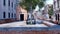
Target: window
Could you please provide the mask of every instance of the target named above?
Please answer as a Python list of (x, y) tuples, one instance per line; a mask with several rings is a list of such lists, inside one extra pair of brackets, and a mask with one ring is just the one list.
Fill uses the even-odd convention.
[(15, 19), (16, 18), (16, 14), (14, 14)]
[(6, 4), (6, 0), (4, 0), (3, 3), (4, 7)]
[(13, 2), (10, 4), (12, 4), (11, 6), (13, 9)]
[(15, 10), (16, 10), (16, 4), (13, 5)]
[(59, 0), (57, 0), (58, 7), (59, 9)]
[(8, 0), (8, 6), (10, 6), (10, 0)]
[(3, 18), (6, 18), (6, 14), (7, 13), (3, 12)]
[(54, 7), (56, 3), (56, 2), (55, 0), (54, 3)]
[(55, 14), (56, 18), (56, 20), (60, 21), (59, 20), (59, 14)]
[(11, 15), (12, 19), (13, 17), (13, 12)]
[(55, 10), (56, 8), (56, 1), (54, 1), (54, 6), (53, 6)]
[(59, 1), (59, 9), (60, 7), (60, 0)]
[(8, 18), (10, 18), (10, 13), (8, 13)]

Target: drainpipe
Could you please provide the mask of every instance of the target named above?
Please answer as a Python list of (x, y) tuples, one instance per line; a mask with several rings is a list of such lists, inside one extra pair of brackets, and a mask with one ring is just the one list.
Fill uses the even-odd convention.
[(30, 17), (31, 20), (31, 25), (32, 23), (32, 5), (31, 4), (30, 9), (31, 19)]

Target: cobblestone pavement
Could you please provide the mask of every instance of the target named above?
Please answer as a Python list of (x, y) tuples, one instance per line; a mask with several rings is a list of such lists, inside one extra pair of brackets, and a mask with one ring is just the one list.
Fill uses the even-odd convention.
[[(27, 30), (25, 31), (37, 30), (37, 31), (44, 30), (60, 30), (60, 25), (56, 25), (55, 23), (55, 25), (51, 23), (49, 24), (48, 22), (48, 25), (42, 24), (29, 25), (26, 24), (26, 21), (18, 21), (20, 22), (15, 22), (4, 24), (0, 24), (0, 31), (10, 31), (14, 30), (19, 31), (23, 31)], [(51, 27), (47, 26), (49, 25), (53, 25)], [(47, 22), (46, 21), (46, 23), (47, 23)]]
[(18, 21), (20, 22), (15, 22), (4, 24), (0, 24), (0, 27), (49, 27), (47, 25), (41, 24), (29, 25), (26, 24), (26, 21)]
[(47, 21), (43, 21), (43, 23), (41, 24), (29, 25), (26, 24), (26, 21), (19, 21), (17, 22), (8, 23), (4, 24), (0, 24), (0, 27), (53, 27), (57, 26), (57, 25)]

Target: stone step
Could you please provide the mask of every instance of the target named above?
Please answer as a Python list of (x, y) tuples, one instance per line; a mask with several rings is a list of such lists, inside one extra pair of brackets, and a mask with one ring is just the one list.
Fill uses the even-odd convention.
[(50, 27), (55, 26), (56, 26), (58, 25), (47, 21), (43, 21), (43, 25), (44, 24)]

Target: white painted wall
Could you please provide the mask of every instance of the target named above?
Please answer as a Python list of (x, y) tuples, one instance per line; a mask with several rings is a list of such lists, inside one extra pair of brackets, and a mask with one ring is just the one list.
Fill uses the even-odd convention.
[(54, 11), (59, 10), (60, 6), (60, 0), (59, 1), (59, 9), (58, 6), (58, 2), (57, 1), (59, 0), (53, 0), (54, 3), (55, 1), (55, 6), (53, 2), (53, 9)]
[[(8, 12), (10, 12), (10, 15), (11, 13), (16, 14), (16, 8), (15, 7), (16, 7), (16, 2), (17, 2), (17, 0), (10, 0), (10, 7), (8, 6), (8, 0), (6, 0), (6, 6), (3, 5), (3, 2), (4, 0), (0, 0), (0, 19), (4, 19), (3, 17), (3, 12), (5, 11), (6, 12), (6, 18), (5, 19), (7, 19), (8, 18)], [(13, 8), (11, 7), (12, 4), (11, 4), (13, 2)], [(13, 18), (15, 18), (14, 16)], [(12, 17), (9, 17), (12, 18)], [(10, 16), (11, 16), (11, 15)]]

